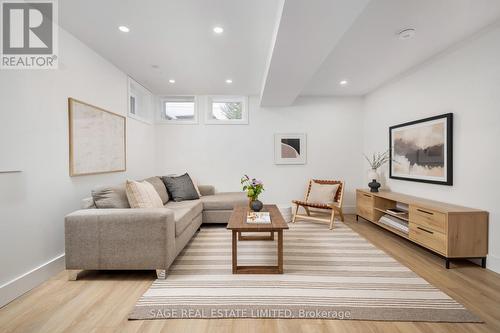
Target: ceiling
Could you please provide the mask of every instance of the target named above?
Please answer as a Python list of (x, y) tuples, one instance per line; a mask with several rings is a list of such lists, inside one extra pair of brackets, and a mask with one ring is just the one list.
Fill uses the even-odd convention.
[[(500, 1), (496, 0), (372, 0), (336, 46), (323, 64), (301, 92), (305, 95), (363, 95), (377, 88), (382, 84), (428, 59), (500, 18)], [(405, 28), (414, 28), (416, 32), (413, 38), (406, 40), (399, 40), (395, 34)], [(339, 85), (340, 80), (347, 80), (348, 84), (344, 86)]]
[[(291, 105), (298, 95), (338, 96), (366, 94), (462, 40), (474, 34), (500, 18), (500, 0), (232, 0), (65, 0), (59, 2), (60, 25), (153, 92), (162, 95), (197, 94), (228, 94), (261, 95), (261, 105)], [(417, 31), (412, 39), (398, 40), (397, 32), (406, 28), (413, 28)], [(212, 29), (216, 26), (224, 27), (224, 32), (218, 36)], [(120, 24), (129, 27), (131, 32), (125, 33), (118, 30)], [(339, 85), (340, 80), (347, 80), (346, 86)], [(233, 79), (231, 84), (225, 83), (226, 79)]]
[[(156, 94), (238, 94), (255, 95), (259, 93), (264, 74), (266, 60), (268, 56), (280, 0), (101, 0), (59, 0), (59, 19), (60, 25), (150, 90)], [(212, 31), (215, 26), (224, 27), (224, 32), (219, 36)], [(121, 25), (127, 26), (131, 32), (125, 33), (118, 30)], [(227, 85), (225, 79), (232, 79), (234, 83)], [(175, 79), (175, 84), (170, 84), (168, 79)], [(158, 65), (157, 70), (151, 65)]]

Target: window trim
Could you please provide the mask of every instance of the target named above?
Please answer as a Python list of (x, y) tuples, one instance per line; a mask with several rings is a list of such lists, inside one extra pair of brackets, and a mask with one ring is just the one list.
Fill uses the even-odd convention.
[[(158, 119), (157, 123), (162, 124), (190, 125), (194, 125), (199, 124), (199, 116), (198, 118), (199, 110), (199, 100), (198, 96), (192, 95), (175, 95), (171, 96), (164, 96), (160, 97), (159, 119)], [(193, 98), (194, 104), (194, 120), (169, 120), (164, 118), (163, 116), (165, 112), (165, 102), (170, 101), (176, 98)]]
[[(205, 124), (210, 125), (245, 125), (249, 124), (249, 115), (248, 100), (248, 96), (232, 95), (211, 95), (207, 96), (207, 100), (205, 114)], [(222, 120), (213, 119), (211, 116), (212, 114), (212, 105), (214, 100), (224, 100), (229, 102), (233, 101), (242, 103), (242, 119)]]
[[(139, 83), (132, 78), (128, 76), (127, 89), (127, 117), (139, 121), (143, 122), (150, 125), (154, 125), (154, 111), (155, 113), (154, 107), (155, 103), (154, 102), (154, 96), (149, 90)], [(140, 116), (137, 112), (139, 110), (137, 102), (138, 100), (138, 96), (137, 92), (133, 92), (132, 85), (136, 85), (145, 91), (143, 92), (148, 95), (150, 99), (150, 106), (151, 110), (149, 112), (149, 118)], [(132, 95), (135, 99), (135, 109), (136, 113), (131, 113), (130, 102), (130, 98)]]

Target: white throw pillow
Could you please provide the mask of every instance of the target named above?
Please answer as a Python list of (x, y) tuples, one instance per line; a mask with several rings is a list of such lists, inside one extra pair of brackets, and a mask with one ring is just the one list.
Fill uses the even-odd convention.
[(339, 184), (321, 184), (314, 182), (312, 182), (310, 191), (307, 202), (313, 203), (328, 204), (332, 204), (339, 187)]
[(129, 203), (132, 208), (164, 208), (163, 203), (158, 193), (155, 189), (153, 185), (146, 181), (139, 182), (135, 181), (131, 181), (127, 180), (126, 185), (126, 192)]

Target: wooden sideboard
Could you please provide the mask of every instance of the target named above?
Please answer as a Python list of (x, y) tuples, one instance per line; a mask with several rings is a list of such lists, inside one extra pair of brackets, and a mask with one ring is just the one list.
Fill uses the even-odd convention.
[[(381, 191), (375, 193), (360, 188), (356, 192), (356, 218), (361, 217), (379, 226), (430, 250), (444, 257), (448, 269), (451, 259), (465, 258), (470, 259), (474, 258), (481, 259), (481, 266), (485, 268), (488, 249), (488, 212), (480, 210), (444, 203), (388, 191)], [(380, 223), (379, 219), (386, 214), (393, 216), (408, 222), (409, 232), (406, 233), (385, 224)], [(407, 209), (409, 213), (402, 215), (392, 214), (386, 210), (402, 206)]]

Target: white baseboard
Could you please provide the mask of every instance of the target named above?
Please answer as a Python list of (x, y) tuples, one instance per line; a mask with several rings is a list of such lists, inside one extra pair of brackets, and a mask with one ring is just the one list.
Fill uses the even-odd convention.
[(65, 255), (62, 254), (22, 275), (0, 286), (0, 307), (2, 307), (50, 278), (65, 269)]
[(343, 206), (343, 213), (346, 214), (356, 214), (356, 206)]
[(490, 254), (490, 255), (487, 256), (487, 267), (488, 269), (497, 273), (500, 273), (500, 257), (495, 256)]

